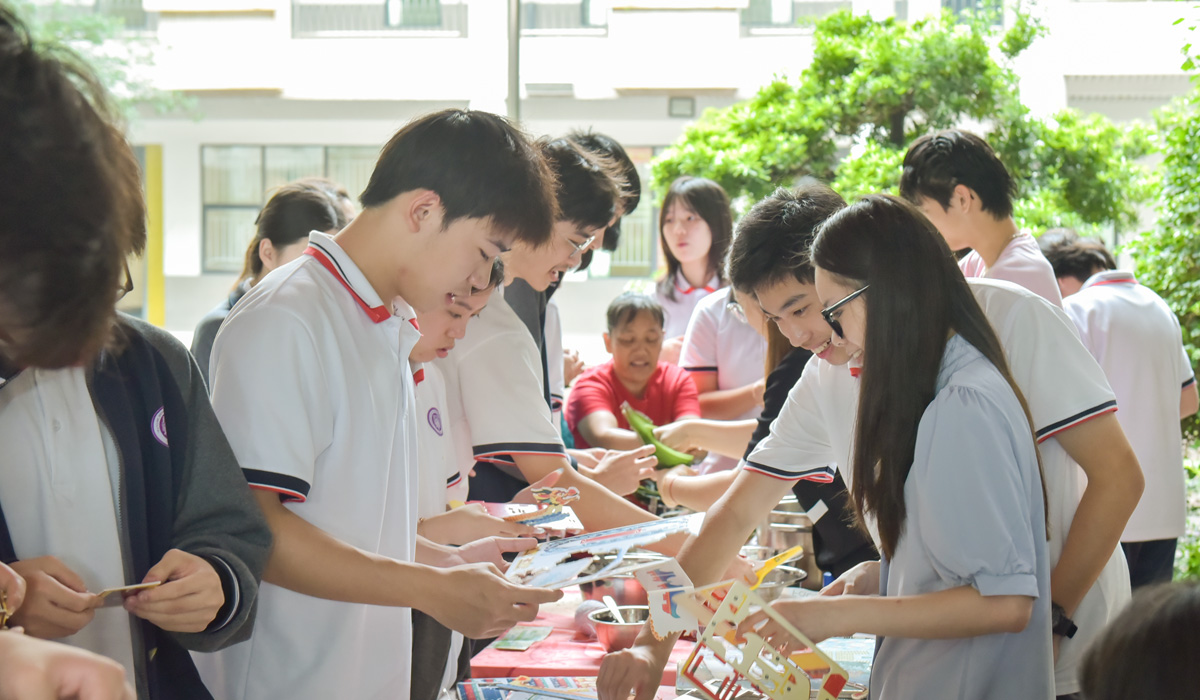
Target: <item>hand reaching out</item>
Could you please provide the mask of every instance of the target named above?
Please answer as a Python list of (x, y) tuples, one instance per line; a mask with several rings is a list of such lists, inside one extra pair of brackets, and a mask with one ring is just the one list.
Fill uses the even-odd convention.
[(51, 555), (12, 563), (12, 570), (26, 581), (23, 604), (10, 621), (10, 625), (23, 627), (29, 635), (46, 639), (56, 639), (73, 635), (93, 620), (95, 607), (100, 603), (97, 597), (89, 593), (83, 580), (60, 560)]

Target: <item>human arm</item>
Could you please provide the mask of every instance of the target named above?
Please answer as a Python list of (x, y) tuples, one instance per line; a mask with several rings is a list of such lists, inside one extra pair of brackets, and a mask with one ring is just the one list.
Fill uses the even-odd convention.
[[(586, 475), (587, 470), (577, 471), (571, 468), (563, 456), (531, 454), (511, 455), (525, 480), (533, 483), (559, 469), (563, 471), (556, 485), (562, 488), (579, 488), (580, 498), (570, 505), (587, 530), (595, 531), (654, 520), (653, 516), (626, 500), (609, 488)], [(638, 465), (637, 460), (627, 459), (635, 483), (638, 474), (644, 467)], [(612, 453), (618, 457), (622, 455), (652, 454), (653, 446), (646, 446), (632, 453)], [(600, 463), (605, 465), (606, 456)]]
[(264, 580), (296, 592), (315, 597), (352, 603), (415, 608), (424, 611), (446, 626), (473, 637), (482, 638), (520, 622), (534, 619), (539, 605), (562, 597), (560, 592), (517, 586), (507, 581), (494, 565), (476, 564), (446, 568), (399, 561), (361, 550), (337, 539), (295, 514), (280, 501), (275, 493), (259, 490), (254, 492), (275, 537), (275, 545), (264, 572)]
[(668, 338), (663, 341), (662, 349), (659, 356), (659, 361), (671, 364), (678, 365), (684, 340), (683, 336), (676, 337)]
[(642, 441), (632, 430), (619, 428), (616, 416), (611, 412), (604, 410), (599, 410), (590, 413), (580, 419), (577, 425), (578, 431), (590, 445), (611, 450), (632, 450), (642, 446)]
[(1180, 405), (1180, 419), (1183, 420), (1197, 413), (1200, 408), (1200, 396), (1198, 394), (1196, 381), (1193, 381), (1182, 389)]
[(762, 405), (763, 395), (765, 387), (765, 378), (744, 386), (725, 390), (718, 389), (718, 377), (716, 371), (691, 371), (690, 373), (698, 391), (702, 418), (718, 421), (729, 421), (737, 419), (753, 409)]
[(758, 422), (753, 419), (739, 421), (711, 420), (703, 418), (688, 418), (658, 427), (654, 430), (655, 437), (668, 446), (680, 451), (694, 454), (698, 452), (712, 452), (735, 459), (741, 459)]
[(136, 696), (131, 686), (127, 683), (124, 669), (119, 663), (88, 651), (63, 644), (41, 640), (11, 631), (0, 632), (0, 700), (135, 700)]
[[(874, 634), (878, 636), (923, 639), (955, 639), (1005, 633), (1016, 633), (1025, 629), (1031, 617), (1034, 599), (1023, 595), (983, 595), (972, 586), (961, 586), (936, 592), (907, 596), (818, 596), (805, 599), (775, 601), (770, 607), (815, 643), (833, 637), (846, 637), (856, 633)], [(769, 619), (764, 611), (757, 611), (746, 618), (737, 630), (742, 634), (753, 631), (774, 645), (784, 645), (791, 650), (798, 648), (796, 641), (775, 621)]]
[(418, 524), (418, 535), (442, 545), (461, 545), (487, 537), (534, 537), (543, 532), (538, 528), (520, 523), (507, 521), (488, 513), (482, 504), (472, 503), (420, 520)]
[(665, 505), (672, 507), (681, 505), (689, 509), (699, 512), (707, 511), (728, 489), (738, 474), (738, 470), (728, 470), (702, 475), (696, 474), (690, 467), (683, 466), (664, 471), (657, 471), (653, 475)]
[[(684, 544), (676, 558), (695, 586), (716, 582), (754, 529), (770, 509), (790, 490), (791, 482), (739, 469), (733, 484), (721, 499), (709, 509), (699, 533)], [(606, 655), (602, 662), (597, 682), (601, 700), (626, 700), (630, 692), (636, 692), (636, 700), (649, 700), (653, 698), (678, 635), (669, 635), (663, 640), (656, 640), (648, 627), (642, 630), (632, 648)]]
[(1053, 571), (1051, 583), (1052, 599), (1066, 610), (1067, 615), (1071, 616), (1097, 578), (1117, 547), (1126, 524), (1140, 498), (1144, 485), (1144, 479), (1136, 457), (1114, 414), (1110, 412), (1095, 417), (1054, 436), (1066, 452), (1083, 470), (1087, 478), (1087, 483), (1064, 541), (1061, 553)]

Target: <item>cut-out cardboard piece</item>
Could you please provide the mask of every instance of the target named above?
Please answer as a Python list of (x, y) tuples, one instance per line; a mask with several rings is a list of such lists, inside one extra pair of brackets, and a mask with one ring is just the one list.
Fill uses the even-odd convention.
[[(818, 689), (817, 700), (836, 700), (848, 680), (847, 672), (786, 620), (767, 605), (742, 582), (737, 582), (727, 588), (720, 584), (696, 591), (691, 597), (695, 605), (690, 607), (706, 627), (695, 648), (679, 671), (712, 700), (729, 700), (739, 692), (739, 681), (745, 679), (757, 690), (773, 700), (809, 700), (813, 686)], [(753, 611), (761, 608), (773, 620), (805, 647), (786, 657), (753, 632), (747, 633), (743, 642), (735, 642), (737, 626)], [(705, 648), (710, 649), (721, 660), (735, 671), (713, 690), (695, 675)]]
[[(645, 566), (645, 561), (626, 562), (625, 557), (632, 549), (655, 544), (673, 535), (687, 533), (696, 535), (703, 520), (703, 513), (651, 521), (544, 543), (519, 555), (508, 568), (507, 579), (523, 584), (549, 588), (562, 588), (569, 585), (591, 582), (630, 572)], [(579, 576), (596, 555), (616, 554), (609, 563), (600, 570), (586, 576)]]
[(530, 490), (535, 503), (546, 505), (552, 507), (556, 506), (560, 508), (566, 506), (580, 498), (580, 493), (577, 487), (541, 487)]
[(677, 601), (689, 595), (694, 589), (691, 581), (678, 562), (673, 558), (659, 562), (655, 562), (635, 571), (634, 576), (646, 591), (649, 609), (649, 620), (651, 631), (657, 639), (662, 640), (669, 634), (695, 631), (698, 627), (698, 621), (695, 616), (679, 605)]
[(532, 504), (502, 503), (486, 503), (481, 503), (489, 514), (510, 522), (515, 522), (531, 526), (544, 526), (552, 530), (575, 534), (583, 533), (584, 527), (571, 506), (547, 506)]

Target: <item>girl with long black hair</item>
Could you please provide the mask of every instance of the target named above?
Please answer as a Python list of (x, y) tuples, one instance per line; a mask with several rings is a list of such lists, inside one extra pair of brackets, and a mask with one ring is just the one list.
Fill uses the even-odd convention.
[[(830, 596), (776, 602), (774, 608), (814, 640), (860, 632), (877, 634), (879, 640), (871, 681), (871, 698), (959, 698), (1053, 698), (1050, 575), (1043, 480), (1028, 408), (1012, 377), (999, 342), (940, 235), (920, 212), (896, 197), (870, 196), (830, 217), (820, 229), (812, 249), (818, 295), (836, 343), (859, 356), (862, 366), (854, 452), (846, 473), (852, 501), (860, 521), (877, 530), (882, 555), (880, 596)], [(795, 646), (783, 629), (760, 613), (742, 624), (780, 647)]]

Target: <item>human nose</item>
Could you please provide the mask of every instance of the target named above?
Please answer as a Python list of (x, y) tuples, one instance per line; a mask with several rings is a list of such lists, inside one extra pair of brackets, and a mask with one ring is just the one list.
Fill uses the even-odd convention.
[(451, 325), (448, 334), (450, 338), (457, 340), (465, 338), (466, 322), (461, 323), (456, 323)]
[(493, 265), (492, 259), (488, 259), (487, 261), (481, 262), (476, 265), (468, 277), (468, 281), (473, 290), (484, 289), (488, 286)]

